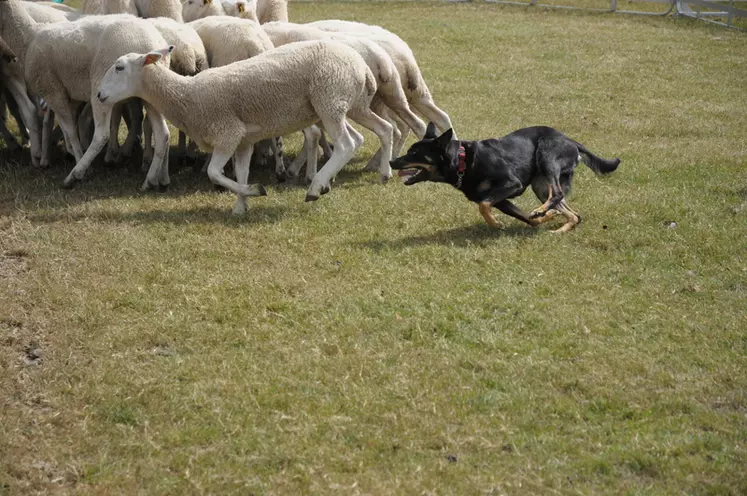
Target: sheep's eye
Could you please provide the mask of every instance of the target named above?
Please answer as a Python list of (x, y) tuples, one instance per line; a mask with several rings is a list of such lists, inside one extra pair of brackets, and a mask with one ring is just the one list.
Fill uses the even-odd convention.
[(124, 71), (124, 67), (122, 66), (117, 66), (116, 65), (115, 70), (118, 72), (122, 71), (123, 69)]

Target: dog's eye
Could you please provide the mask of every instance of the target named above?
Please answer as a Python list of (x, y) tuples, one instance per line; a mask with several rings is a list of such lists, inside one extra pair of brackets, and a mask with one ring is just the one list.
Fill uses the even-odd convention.
[(115, 68), (116, 72), (119, 72), (124, 70), (124, 67), (122, 66), (116, 66)]

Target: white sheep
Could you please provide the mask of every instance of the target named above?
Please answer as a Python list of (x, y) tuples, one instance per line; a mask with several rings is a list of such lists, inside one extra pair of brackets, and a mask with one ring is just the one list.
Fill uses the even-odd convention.
[[(306, 24), (326, 31), (347, 33), (348, 35), (365, 37), (374, 41), (382, 47), (391, 57), (399, 73), (405, 94), (411, 107), (437, 126), (442, 132), (453, 128), (449, 116), (436, 105), (426, 84), (413, 53), (408, 44), (397, 35), (381, 27), (357, 22), (334, 20), (324, 20)], [(404, 128), (399, 141), (394, 145), (394, 155), (398, 154), (407, 137), (408, 129)], [(368, 170), (374, 169), (378, 162), (379, 150), (367, 167)]]
[(212, 16), (226, 16), (227, 14), (220, 0), (186, 0), (182, 5), (182, 16), (185, 23), (191, 22), (195, 20)]
[(257, 15), (257, 0), (222, 0), (221, 3), (224, 10), (228, 16), (238, 17), (252, 20), (256, 22), (260, 22)]
[(257, 0), (256, 11), (258, 19), (261, 24), (274, 21), (288, 21), (288, 4), (287, 0)]
[(211, 16), (223, 16), (227, 15), (255, 20), (262, 24), (267, 22), (288, 20), (288, 11), (287, 0), (186, 0), (182, 5), (182, 14), (185, 22), (190, 22), (194, 20)]
[[(192, 76), (208, 68), (208, 59), (205, 47), (199, 35), (192, 26), (180, 23), (164, 17), (146, 19), (156, 27), (167, 42), (175, 47), (171, 54), (170, 69), (179, 74), (185, 76)], [(145, 143), (143, 153), (143, 169), (152, 161), (151, 132), (148, 119), (144, 124)], [(178, 146), (179, 156), (186, 159), (186, 137), (183, 131), (179, 131), (179, 139)]]
[[(105, 145), (109, 137), (112, 108), (94, 98), (99, 81), (113, 61), (123, 54), (136, 50), (149, 50), (166, 43), (156, 28), (149, 22), (126, 14), (85, 17), (74, 23), (60, 23), (51, 25), (37, 32), (27, 49), (25, 75), (30, 89), (44, 98), (47, 104), (55, 113), (66, 140), (72, 144), (77, 164), (64, 181), (64, 185), (69, 187), (82, 178), (93, 160)], [(147, 106), (156, 137), (156, 154), (143, 187), (168, 184), (168, 168), (162, 167), (168, 152), (168, 129), (161, 115), (155, 110)], [(91, 143), (84, 155), (77, 135), (75, 115), (78, 102), (85, 102), (90, 100), (95, 126), (94, 135)]]
[[(425, 123), (412, 112), (408, 105), (397, 70), (391, 58), (386, 51), (373, 41), (366, 38), (323, 31), (311, 26), (307, 25), (284, 22), (270, 22), (261, 26), (275, 46), (281, 46), (291, 42), (324, 39), (334, 39), (351, 47), (360, 54), (374, 75), (377, 85), (377, 91), (374, 99), (373, 108), (376, 113), (384, 118), (388, 117), (387, 108), (392, 110), (397, 117), (413, 130), (419, 139), (424, 136), (426, 128)], [(292, 176), (296, 176), (305, 156), (306, 145), (304, 149), (291, 166), (289, 170)], [(383, 181), (392, 176), (388, 164), (386, 170), (380, 170)], [(307, 169), (307, 177), (314, 172)], [(317, 150), (316, 143), (310, 149)]]
[(23, 1), (22, 5), (35, 21), (39, 23), (53, 23), (58, 22), (73, 21), (79, 18), (81, 14), (73, 9), (72, 11), (59, 9), (52, 6), (57, 4), (42, 2)]
[(183, 22), (182, 11), (182, 6), (179, 0), (101, 0), (103, 14), (109, 14), (126, 13), (145, 18), (167, 17), (173, 19), (178, 22)]
[[(238, 61), (247, 59), (274, 48), (272, 43), (267, 35), (258, 23), (250, 20), (224, 16), (210, 16), (188, 23), (200, 36), (204, 44), (208, 57), (209, 67), (221, 67)], [(275, 159), (276, 176), (281, 180), (285, 177), (286, 172), (281, 153), (282, 143), (279, 138), (266, 141)]]
[[(374, 132), (380, 138), (385, 149), (391, 153), (391, 125), (370, 111), (370, 104), (376, 89), (373, 74), (359, 55), (346, 45), (333, 41), (323, 40), (290, 44), (224, 67), (212, 68), (191, 78), (180, 76), (157, 62), (168, 49), (144, 54), (133, 53), (119, 58), (102, 79), (98, 96), (101, 101), (120, 101), (136, 96), (150, 103), (196, 140), (201, 147), (213, 150), (208, 175), (212, 181), (234, 192), (238, 196), (233, 211), (239, 215), (247, 210), (246, 197), (264, 194), (262, 185), (247, 185), (253, 145), (260, 140), (301, 130), (321, 120), (334, 142), (334, 154), (315, 177), (307, 193), (306, 201), (316, 200), (330, 189), (330, 181), (352, 156), (364, 138), (346, 122), (346, 116)], [(236, 182), (228, 178), (222, 172), (231, 155), (235, 157)]]

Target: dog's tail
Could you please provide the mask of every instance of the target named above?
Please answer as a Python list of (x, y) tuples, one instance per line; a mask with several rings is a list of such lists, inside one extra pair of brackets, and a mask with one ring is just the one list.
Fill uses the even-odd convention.
[(581, 160), (592, 170), (598, 175), (611, 173), (616, 170), (621, 161), (618, 157), (611, 160), (600, 158), (589, 151), (581, 144), (576, 142)]

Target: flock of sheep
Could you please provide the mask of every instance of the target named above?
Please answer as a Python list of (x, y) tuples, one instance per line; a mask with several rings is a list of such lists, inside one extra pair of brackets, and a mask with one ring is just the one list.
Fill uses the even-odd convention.
[[(209, 179), (238, 195), (233, 213), (246, 212), (247, 197), (265, 194), (263, 186), (248, 183), (250, 161), (258, 143), (269, 146), (274, 159), (278, 178), (297, 177), (306, 164), (307, 202), (330, 190), (330, 183), (363, 142), (363, 136), (349, 124), (348, 119), (374, 132), (381, 146), (366, 168), (379, 171), (383, 183), (391, 177), (390, 159), (398, 154), (410, 130), (421, 139), (427, 127), (415, 111), (444, 131), (452, 127), (449, 117), (435, 104), (410, 47), (395, 34), (381, 27), (333, 19), (303, 24), (289, 23), (287, 0), (185, 0), (183, 4), (176, 0), (86, 0), (80, 11), (52, 2), (0, 0), (0, 28), (2, 116), (6, 116), (6, 105), (18, 122), (23, 141), (29, 141), (32, 164), (48, 167), (51, 147), (62, 139), (77, 163), (63, 183), (68, 187), (84, 177), (93, 160), (108, 143), (107, 160), (130, 156), (144, 134), (143, 164), (148, 171), (143, 188), (168, 185), (169, 130), (166, 119), (180, 130), (179, 154), (188, 154), (186, 137), (211, 154), (206, 166)], [(304, 149), (286, 170), (282, 155), (282, 136), (299, 131), (304, 132)], [(1, 133), (11, 149), (20, 147), (1, 119)], [(123, 117), (128, 127), (128, 137), (121, 147), (116, 135)], [(224, 175), (225, 164), (233, 157), (236, 181)], [(317, 173), (320, 144), (328, 160)]]

